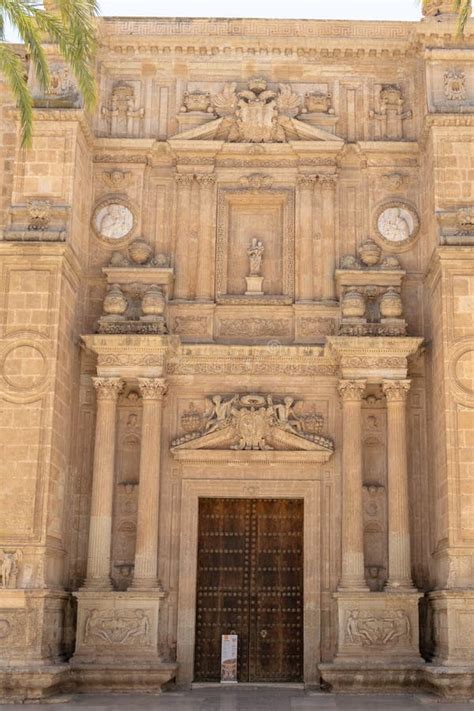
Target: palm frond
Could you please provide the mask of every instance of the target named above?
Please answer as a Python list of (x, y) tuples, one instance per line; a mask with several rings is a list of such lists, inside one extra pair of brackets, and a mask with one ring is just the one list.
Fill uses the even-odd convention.
[(45, 53), (41, 43), (41, 38), (38, 32), (38, 27), (34, 15), (34, 4), (29, 0), (0, 0), (0, 6), (2, 13), (17, 30), (29, 53), (39, 84), (43, 89), (47, 88), (49, 81), (49, 68)]
[(457, 31), (457, 37), (463, 36), (465, 27), (469, 18), (471, 15), (471, 9), (472, 9), (470, 0), (454, 0), (454, 8), (458, 14)]
[(24, 78), (24, 68), (21, 60), (15, 53), (12, 48), (3, 43), (0, 43), (0, 70), (4, 75), (13, 94), (17, 102), (19, 109), (22, 140), (22, 146), (27, 147), (31, 144), (32, 132), (33, 113), (32, 106), (33, 102)]

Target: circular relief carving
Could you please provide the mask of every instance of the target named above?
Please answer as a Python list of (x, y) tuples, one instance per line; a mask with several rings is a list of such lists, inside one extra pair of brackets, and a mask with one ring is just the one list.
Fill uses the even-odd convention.
[(417, 235), (419, 230), (419, 219), (415, 210), (407, 204), (399, 201), (393, 201), (395, 202), (385, 203), (377, 208), (374, 217), (374, 226), (376, 234), (383, 242), (384, 246), (390, 248), (394, 251), (410, 246)]
[(19, 390), (30, 390), (38, 387), (43, 383), (47, 375), (47, 364), (46, 359), (42, 352), (36, 347), (29, 344), (16, 344), (4, 355), (2, 371), (5, 381), (13, 388)]
[(466, 351), (460, 355), (455, 363), (455, 376), (458, 386), (464, 390), (468, 395), (474, 395), (474, 349), (466, 350)]
[(0, 619), (0, 639), (4, 639), (9, 636), (11, 628), (11, 626), (8, 620), (4, 619)]
[(123, 202), (113, 198), (103, 202), (95, 209), (92, 220), (93, 227), (97, 235), (104, 240), (110, 243), (115, 243), (122, 241), (131, 236), (135, 226), (135, 216), (131, 207)]

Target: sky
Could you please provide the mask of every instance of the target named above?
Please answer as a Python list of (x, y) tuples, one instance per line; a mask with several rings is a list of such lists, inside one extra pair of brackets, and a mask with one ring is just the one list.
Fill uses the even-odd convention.
[(102, 15), (109, 16), (123, 15), (127, 16), (212, 17), (244, 17), (332, 19), (399, 20), (416, 20), (420, 18), (420, 7), (416, 0), (329, 0), (266, 0), (194, 0), (99, 0)]

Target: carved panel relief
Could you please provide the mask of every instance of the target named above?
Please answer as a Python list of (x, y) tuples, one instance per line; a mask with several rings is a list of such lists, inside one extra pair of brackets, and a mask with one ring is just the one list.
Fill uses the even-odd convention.
[(372, 591), (381, 591), (387, 577), (387, 518), (386, 485), (387, 476), (386, 467), (386, 415), (382, 399), (378, 399), (375, 395), (369, 395), (365, 401), (363, 412), (363, 495), (364, 508), (363, 512), (364, 528), (364, 559), (367, 583)]
[(118, 424), (116, 458), (116, 484), (114, 496), (113, 534), (112, 555), (112, 577), (118, 589), (126, 589), (131, 581), (135, 550), (136, 523), (140, 458), (141, 416), (141, 400), (136, 391), (132, 389), (119, 400), (118, 411)]

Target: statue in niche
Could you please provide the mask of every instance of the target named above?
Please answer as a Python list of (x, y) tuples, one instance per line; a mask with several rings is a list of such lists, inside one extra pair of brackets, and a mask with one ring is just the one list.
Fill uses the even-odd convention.
[(250, 265), (250, 276), (260, 276), (263, 258), (264, 248), (263, 242), (257, 239), (258, 238), (253, 238), (250, 246), (247, 251), (249, 257)]
[(108, 119), (110, 132), (117, 135), (126, 135), (130, 132), (131, 126), (131, 120), (138, 118), (143, 118), (145, 111), (143, 107), (139, 108), (135, 106), (135, 90), (133, 86), (123, 82), (119, 82), (113, 87), (109, 107), (103, 106), (101, 110), (102, 115)]
[(1, 568), (0, 569), (2, 580), (2, 587), (7, 588), (11, 587), (10, 582), (14, 587), (16, 584), (16, 579), (18, 572), (18, 565), (23, 556), (22, 552), (19, 548), (15, 553), (0, 551)]

